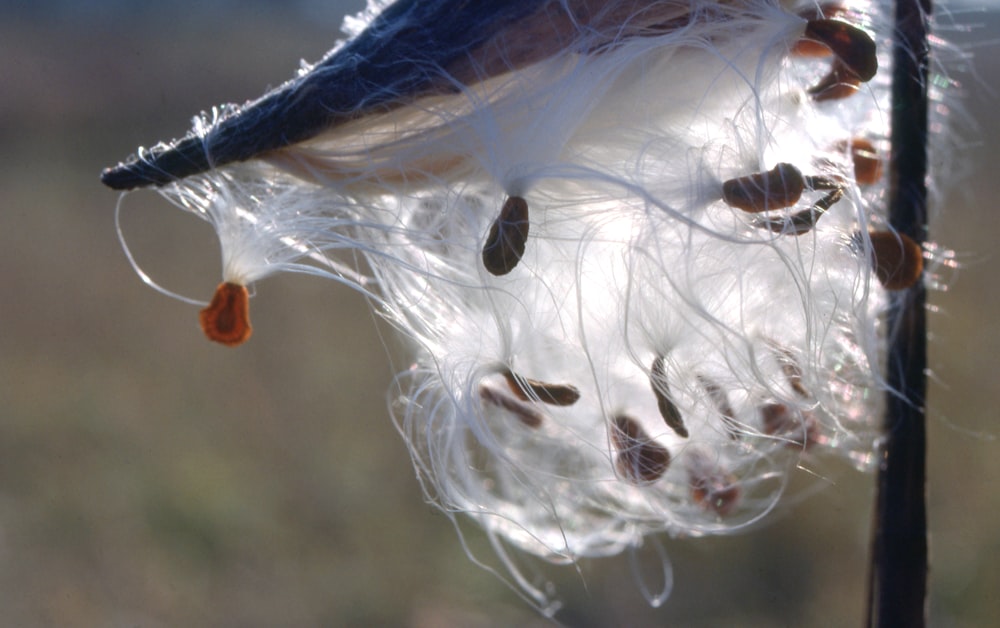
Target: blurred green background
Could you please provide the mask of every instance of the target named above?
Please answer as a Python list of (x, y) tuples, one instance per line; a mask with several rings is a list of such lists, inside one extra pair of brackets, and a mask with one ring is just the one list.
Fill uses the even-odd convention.
[[(190, 116), (215, 104), (252, 98), (294, 74), (299, 59), (317, 60), (339, 35), (340, 16), (361, 2), (165, 2), (0, 2), (0, 623), (6, 626), (470, 626), (549, 625), (492, 575), (469, 562), (449, 521), (423, 502), (406, 450), (387, 417), (385, 394), (393, 373), (405, 367), (405, 352), (358, 294), (320, 279), (286, 276), (261, 282), (254, 304), (255, 337), (235, 351), (206, 342), (197, 326), (197, 308), (157, 294), (140, 282), (121, 253), (112, 218), (117, 196), (99, 185), (97, 174), (138, 147), (185, 133)], [(1000, 84), (994, 48), (977, 48), (979, 77), (958, 71), (975, 130), (962, 122), (960, 148), (950, 161), (968, 166), (960, 185), (949, 187), (933, 237), (958, 252), (963, 265), (946, 292), (932, 293), (932, 380), (929, 416), (933, 626), (985, 626), (1000, 616), (1000, 445), (996, 441), (998, 280), (991, 271), (1000, 218), (992, 202), (1000, 193), (993, 157), (1000, 138), (992, 85)], [(661, 609), (650, 609), (635, 587), (627, 559), (598, 560), (553, 570), (567, 607), (558, 617), (567, 626), (853, 626), (862, 623), (873, 479), (831, 464), (819, 481), (803, 471), (801, 487), (827, 485), (785, 510), (769, 525), (729, 539), (664, 540), (677, 578), (673, 596)], [(130, 195), (122, 222), (139, 260), (164, 286), (207, 299), (219, 279), (217, 247), (210, 227), (147, 194)], [(960, 13), (958, 22), (983, 26), (951, 37), (966, 43), (995, 39), (1000, 27), (996, 14)], [(468, 527), (468, 543), (485, 559), (492, 554), (479, 532)]]

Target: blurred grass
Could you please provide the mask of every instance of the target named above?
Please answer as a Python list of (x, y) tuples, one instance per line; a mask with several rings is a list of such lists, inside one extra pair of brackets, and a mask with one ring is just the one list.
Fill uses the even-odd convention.
[[(384, 396), (394, 372), (406, 366), (405, 353), (357, 294), (311, 277), (282, 277), (262, 282), (254, 303), (255, 338), (233, 351), (205, 342), (196, 325), (196, 308), (156, 294), (137, 279), (120, 252), (112, 219), (116, 195), (100, 187), (96, 174), (137, 147), (184, 133), (190, 115), (218, 103), (248, 99), (291, 76), (299, 59), (317, 60), (338, 35), (327, 4), (323, 14), (259, 3), (174, 3), (141, 11), (37, 2), (30, 13), (4, 3), (0, 33), (0, 320), (0, 601), (5, 625), (40, 626), (328, 626), (395, 625), (416, 627), (546, 625), (501, 582), (468, 561), (449, 521), (423, 502), (405, 448), (388, 419)], [(945, 293), (933, 293), (930, 430), (933, 626), (985, 626), (1000, 614), (1000, 494), (994, 488), (1000, 469), (995, 433), (998, 284), (991, 260), (1000, 220), (991, 205), (1000, 185), (990, 166), (999, 128), (984, 86), (998, 84), (1000, 72), (987, 49), (977, 66), (982, 82), (961, 74), (978, 129), (958, 156), (974, 170), (950, 196), (933, 237), (958, 251), (965, 265)], [(835, 626), (862, 623), (872, 479), (842, 468), (822, 469), (826, 488), (791, 508), (774, 524), (731, 539), (663, 540), (675, 568), (675, 593), (662, 609), (650, 609), (638, 594), (625, 559), (587, 561), (578, 569), (555, 570), (568, 608), (559, 618), (569, 626)], [(143, 265), (170, 289), (207, 299), (218, 280), (218, 256), (211, 228), (146, 194), (130, 195), (122, 222)], [(996, 37), (1000, 20), (983, 14), (976, 38)], [(492, 552), (477, 532), (466, 526), (472, 548), (486, 559)], [(802, 487), (817, 483), (803, 472)]]

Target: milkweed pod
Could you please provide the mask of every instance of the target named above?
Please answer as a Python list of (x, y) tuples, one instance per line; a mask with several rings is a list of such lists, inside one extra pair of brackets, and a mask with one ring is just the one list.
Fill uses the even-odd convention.
[[(554, 593), (520, 570), (515, 548), (546, 560), (571, 561), (614, 553), (659, 533), (681, 536), (732, 533), (771, 512), (808, 446), (866, 468), (876, 457), (887, 325), (879, 323), (893, 300), (876, 282), (896, 285), (896, 269), (919, 266), (898, 236), (862, 236), (844, 247), (861, 225), (887, 225), (883, 189), (856, 190), (874, 175), (859, 144), (835, 149), (841, 139), (867, 136), (889, 145), (889, 74), (859, 87), (878, 66), (866, 34), (835, 18), (863, 23), (880, 43), (892, 35), (885, 6), (853, 1), (845, 11), (822, 2), (638, 0), (371, 0), (365, 18), (351, 23), (351, 39), (271, 93), (242, 106), (225, 106), (199, 117), (187, 137), (146, 150), (104, 172), (103, 181), (115, 189), (152, 186), (177, 207), (209, 222), (219, 234), (224, 284), (201, 320), (211, 339), (235, 345), (250, 335), (245, 286), (280, 272), (304, 272), (356, 288), (411, 342), (411, 354), (392, 394), (392, 414), (426, 494), (450, 519), (465, 515), (485, 529), (513, 583), (548, 612)], [(829, 55), (818, 62), (787, 59), (802, 35)], [(783, 363), (761, 342), (775, 337), (796, 360)], [(851, 94), (851, 102), (819, 102)]]

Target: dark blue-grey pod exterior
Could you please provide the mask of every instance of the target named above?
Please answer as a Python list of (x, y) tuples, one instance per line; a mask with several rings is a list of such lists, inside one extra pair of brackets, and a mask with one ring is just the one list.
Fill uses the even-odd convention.
[(205, 134), (190, 134), (167, 145), (161, 144), (102, 172), (101, 181), (112, 189), (123, 190), (165, 184), (230, 163), (251, 159), (261, 154), (310, 139), (329, 128), (358, 117), (393, 108), (430, 93), (455, 90), (479, 71), (470, 54), (493, 36), (545, 6), (548, 0), (401, 0), (386, 8), (365, 31), (316, 65), (307, 73), (286, 83), (258, 99), (224, 114)]

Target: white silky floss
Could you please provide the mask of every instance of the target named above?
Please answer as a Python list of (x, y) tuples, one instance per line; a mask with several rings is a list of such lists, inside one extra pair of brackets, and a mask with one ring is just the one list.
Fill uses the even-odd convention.
[[(791, 54), (811, 20), (820, 18), (816, 4), (756, 0), (640, 3), (589, 2), (607, 18), (575, 21), (586, 2), (539, 3), (566, 44), (503, 73), (482, 62), (482, 80), (444, 76), (448, 86), (332, 126), (309, 139), (161, 187), (166, 198), (212, 222), (220, 236), (225, 281), (246, 284), (283, 270), (312, 272), (347, 282), (375, 299), (385, 317), (414, 341), (414, 366), (400, 375), (390, 405), (426, 493), (450, 516), (469, 515), (488, 532), (523, 591), (543, 607), (548, 594), (518, 573), (503, 544), (558, 562), (616, 554), (658, 531), (681, 537), (731, 533), (761, 518), (774, 507), (795, 467), (823, 454), (842, 457), (863, 470), (873, 464), (883, 386), (878, 367), (884, 339), (879, 320), (888, 300), (873, 271), (868, 230), (884, 226), (881, 181), (862, 187), (856, 179), (848, 142), (856, 137), (887, 147), (887, 80), (884, 68), (851, 97), (823, 99), (809, 93), (836, 61)], [(779, 163), (791, 163), (805, 175), (836, 181), (844, 193), (802, 236), (779, 227), (827, 193), (807, 189), (798, 203), (754, 215), (723, 202), (723, 182), (769, 170)], [(524, 198), (530, 213), (523, 254), (500, 276), (483, 267), (490, 228), (510, 197)], [(852, 22), (872, 36), (885, 69), (890, 33), (885, 6), (857, 3), (838, 8), (834, 18)], [(509, 27), (484, 47), (494, 60), (528, 39), (544, 42), (545, 18), (537, 14)], [(363, 252), (372, 276), (363, 278), (324, 257), (340, 247)], [(384, 7), (374, 5), (344, 28), (357, 35)], [(210, 139), (219, 120), (202, 119), (194, 133)], [(552, 403), (547, 391), (579, 393), (573, 403)], [(664, 15), (641, 22), (651, 6)]]

